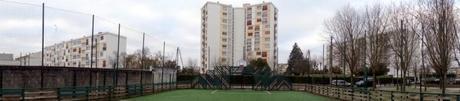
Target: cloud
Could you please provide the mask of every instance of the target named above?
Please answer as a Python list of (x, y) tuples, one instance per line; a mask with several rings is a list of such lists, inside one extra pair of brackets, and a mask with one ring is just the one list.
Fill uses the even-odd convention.
[[(197, 1), (193, 0), (90, 0), (45, 0), (47, 17), (46, 22), (46, 44), (48, 45), (62, 41), (83, 36), (90, 34), (91, 14), (96, 14), (95, 31), (108, 31), (116, 34), (118, 24), (121, 23), (122, 27), (122, 35), (128, 37), (128, 51), (133, 51), (141, 48), (142, 33), (146, 32), (146, 46), (154, 53), (161, 50), (163, 41), (167, 43), (166, 48), (168, 56), (174, 56), (176, 47), (180, 47), (182, 51), (184, 59), (194, 59), (199, 60), (200, 51), (200, 9), (208, 1), (204, 0)], [(337, 9), (345, 5), (350, 4), (354, 6), (360, 6), (374, 1), (364, 0), (292, 0), (267, 0), (264, 2), (272, 2), (279, 10), (279, 56), (280, 63), (285, 63), (293, 44), (297, 42), (303, 50), (310, 49), (314, 55), (321, 56), (322, 49), (322, 45), (325, 41), (324, 30), (322, 25), (324, 20), (331, 17)], [(41, 21), (40, 8), (42, 0), (15, 0), (20, 3), (13, 3), (10, 1), (0, 0), (0, 30), (0, 37), (5, 39), (0, 42), (0, 52), (9, 52), (17, 55), (21, 52), (32, 52), (40, 50)], [(265, 1), (257, 0), (209, 0), (215, 2), (219, 2), (225, 4), (230, 4), (235, 7), (240, 7), (245, 3), (257, 4)]]

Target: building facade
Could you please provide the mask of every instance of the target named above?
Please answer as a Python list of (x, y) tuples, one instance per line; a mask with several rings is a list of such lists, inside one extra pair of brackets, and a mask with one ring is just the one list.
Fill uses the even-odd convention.
[(276, 66), (278, 58), (277, 53), (277, 14), (278, 10), (272, 3), (268, 2), (253, 5), (245, 4), (241, 7), (232, 7), (232, 5), (221, 4), (217, 2), (208, 2), (202, 7), (201, 28), (201, 64), (204, 70), (213, 70), (213, 67), (218, 66), (234, 66), (245, 65), (246, 62), (259, 58), (265, 59), (272, 69)]
[(14, 60), (13, 55), (14, 54), (6, 53), (0, 53), (0, 65), (18, 65), (19, 63), (19, 62)]
[[(91, 36), (86, 36), (81, 38), (69, 40), (49, 46), (45, 47), (44, 58), (44, 66), (53, 66), (76, 67), (91, 67)], [(93, 68), (114, 68), (116, 62), (118, 39), (118, 35), (107, 32), (100, 32), (94, 36), (93, 60)], [(32, 53), (15, 59), (20, 62), (21, 65), (32, 66), (37, 66), (41, 65), (41, 52)], [(127, 44), (126, 41), (126, 37), (122, 36), (120, 38), (120, 60), (122, 59), (122, 55), (126, 53), (126, 48)]]

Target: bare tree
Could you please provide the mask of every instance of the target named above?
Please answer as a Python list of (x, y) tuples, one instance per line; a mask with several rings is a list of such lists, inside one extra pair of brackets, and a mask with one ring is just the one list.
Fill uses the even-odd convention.
[(386, 33), (388, 24), (387, 23), (387, 15), (388, 15), (381, 5), (377, 4), (374, 5), (366, 7), (363, 17), (364, 21), (363, 28), (365, 29), (366, 39), (368, 39), (368, 41), (366, 41), (367, 45), (367, 54), (369, 65), (372, 71), (373, 79), (374, 77), (373, 84), (373, 88), (375, 89), (377, 83), (376, 72), (378, 68), (387, 64), (387, 58), (388, 46), (387, 41), (388, 43), (388, 38)]
[[(345, 6), (345, 7), (338, 11), (334, 17), (325, 23), (326, 29), (327, 32), (333, 36), (339, 45), (334, 45), (337, 50), (338, 50), (340, 55), (344, 58), (344, 60), (350, 71), (351, 77), (351, 82), (354, 82), (353, 77), (354, 79), (354, 73), (360, 62), (363, 49), (362, 51), (360, 44), (363, 41), (358, 38), (362, 38), (364, 34), (363, 35), (362, 24), (360, 18), (360, 16), (357, 11), (353, 8), (349, 6)], [(351, 84), (354, 85), (354, 83)]]
[(451, 65), (455, 47), (455, 43), (457, 42), (456, 31), (456, 19), (457, 17), (454, 10), (454, 0), (421, 0), (419, 5), (420, 9), (418, 16), (419, 22), (423, 25), (421, 28), (421, 32), (425, 40), (424, 44), (426, 47), (427, 55), (431, 66), (435, 71), (437, 73), (441, 76), (440, 88), (442, 89), (442, 94), (445, 95), (446, 81), (447, 70)]
[(396, 67), (401, 70), (401, 76), (403, 80), (400, 87), (401, 87), (400, 91), (405, 91), (405, 86), (407, 82), (406, 77), (407, 77), (409, 68), (415, 66), (414, 64), (416, 58), (415, 57), (419, 42), (419, 38), (417, 34), (417, 24), (416, 20), (412, 14), (411, 7), (410, 5), (404, 4), (400, 4), (390, 9), (391, 13), (391, 17), (390, 15), (389, 20), (390, 23), (388, 35), (389, 35), (392, 52), (394, 56), (394, 62)]

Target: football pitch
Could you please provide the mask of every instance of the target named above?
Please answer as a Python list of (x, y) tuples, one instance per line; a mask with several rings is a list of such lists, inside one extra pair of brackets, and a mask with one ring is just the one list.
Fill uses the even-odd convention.
[(165, 92), (156, 94), (137, 97), (123, 100), (124, 101), (330, 101), (335, 99), (330, 99), (326, 97), (315, 95), (309, 93), (293, 91), (263, 91), (241, 90), (207, 90), (189, 89), (187, 90), (178, 90)]

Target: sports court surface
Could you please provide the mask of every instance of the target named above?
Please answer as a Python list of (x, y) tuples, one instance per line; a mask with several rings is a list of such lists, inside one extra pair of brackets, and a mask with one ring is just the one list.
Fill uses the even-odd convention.
[(158, 94), (148, 95), (123, 100), (126, 101), (330, 101), (335, 99), (331, 99), (321, 96), (319, 96), (303, 92), (289, 91), (263, 91), (241, 90), (206, 90), (190, 89), (188, 90), (178, 90), (160, 93)]

